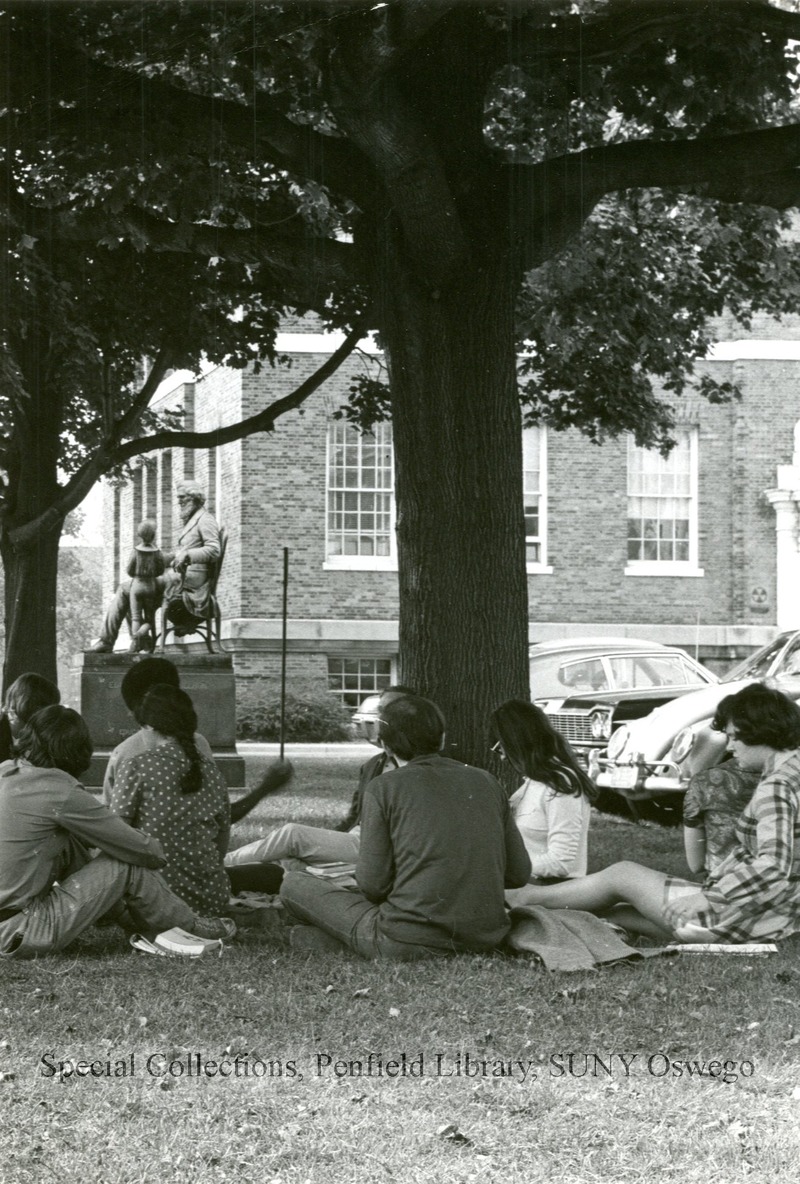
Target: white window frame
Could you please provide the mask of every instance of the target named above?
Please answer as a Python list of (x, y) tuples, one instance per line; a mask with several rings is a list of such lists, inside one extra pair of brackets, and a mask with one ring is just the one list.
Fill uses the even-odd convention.
[[(370, 555), (331, 555), (329, 551), (331, 536), (330, 526), (332, 489), (330, 484), (331, 462), (331, 454), (335, 429), (348, 428), (346, 421), (329, 419), (326, 434), (325, 505), (325, 556), (322, 570), (362, 570), (397, 571), (396, 520), (396, 512), (394, 486), (394, 456), (392, 451), (390, 482), (385, 492), (389, 493), (389, 556)], [(391, 432), (391, 424), (387, 422), (384, 426)], [(354, 487), (354, 492), (361, 492), (361, 487)], [(357, 429), (350, 428), (353, 432)]]
[[(538, 432), (539, 442), (539, 487), (538, 491), (539, 505), (539, 536), (526, 536), (526, 553), (529, 538), (539, 544), (539, 561), (526, 561), (527, 574), (552, 574), (553, 568), (548, 565), (548, 513), (547, 430), (544, 424), (523, 429), (523, 436), (527, 433)], [(524, 466), (525, 451), (523, 442), (523, 479), (524, 485), (523, 496), (527, 499), (527, 471)]]
[[(388, 680), (386, 686), (392, 685), (396, 681), (395, 670), (395, 659), (386, 655), (375, 655), (328, 653), (326, 658), (328, 685), (328, 692), (336, 696), (346, 709), (355, 711), (363, 700), (369, 696), (382, 693), (383, 687), (378, 687), (350, 689), (343, 687), (331, 687), (330, 680), (332, 676), (330, 666), (331, 662), (338, 662), (373, 663), (371, 681), (376, 682), (377, 674), (373, 665), (379, 662), (389, 662)], [(351, 707), (344, 699), (345, 694), (358, 694), (358, 702)], [(359, 670), (357, 676), (360, 682), (363, 671)]]
[[(627, 559), (624, 575), (631, 576), (703, 577), (704, 571), (699, 565), (698, 522), (698, 491), (699, 487), (698, 474), (698, 428), (694, 426), (677, 427), (676, 432), (683, 433), (688, 437), (689, 447), (689, 558), (685, 560), (639, 560)], [(631, 450), (637, 447), (632, 436), (628, 436), (626, 472), (627, 476), (627, 498), (642, 495), (630, 493), (631, 468), (630, 464)], [(627, 551), (627, 526), (628, 516), (626, 503), (626, 538), (625, 545)]]

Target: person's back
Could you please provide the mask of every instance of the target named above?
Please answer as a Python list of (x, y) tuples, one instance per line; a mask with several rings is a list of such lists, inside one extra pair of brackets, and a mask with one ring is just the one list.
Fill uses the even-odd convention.
[(440, 756), (446, 722), (435, 703), (415, 695), (402, 695), (384, 705), (379, 722), (379, 740), (396, 767), (371, 781), (364, 792), (359, 858), (355, 869), (358, 891), (326, 883), (303, 872), (288, 871), (280, 890), (287, 912), (310, 928), (304, 935), (300, 926), (292, 932), (292, 947), (307, 948), (322, 936), (324, 948), (349, 947), (363, 957), (409, 961), (466, 951), (490, 949), (500, 944), (510, 928), (504, 905), (504, 887), (518, 887), (528, 881), (531, 865), (521, 837), (512, 820), (506, 795), (492, 775)]
[(156, 740), (156, 747), (124, 762), (120, 769), (111, 792), (110, 808), (132, 825), (152, 835), (162, 844), (168, 861), (162, 875), (171, 888), (192, 907), (202, 911), (219, 912), (227, 909), (230, 892), (229, 880), (222, 864), (230, 832), (230, 807), (226, 785), (214, 762), (200, 754), (195, 741), (196, 715), (189, 695), (171, 684), (157, 684), (148, 691), (137, 708), (137, 719)]
[(488, 773), (436, 754), (412, 759), (400, 768), (385, 772), (368, 786), (364, 796), (360, 854), (355, 875), (365, 897), (380, 904), (379, 929), (389, 938), (397, 942), (478, 950), (493, 948), (501, 942), (509, 927), (502, 896), (506, 885), (507, 835), (511, 822), (507, 797), (498, 782)]
[(111, 795), (110, 808), (133, 826), (158, 840), (168, 861), (162, 873), (172, 891), (200, 912), (216, 914), (227, 912), (230, 893), (229, 880), (222, 863), (230, 827), (230, 809), (225, 782), (212, 760), (200, 758), (201, 781), (198, 789), (190, 794), (181, 792), (181, 781), (189, 767), (189, 760), (177, 744), (162, 741), (160, 745), (125, 762)]

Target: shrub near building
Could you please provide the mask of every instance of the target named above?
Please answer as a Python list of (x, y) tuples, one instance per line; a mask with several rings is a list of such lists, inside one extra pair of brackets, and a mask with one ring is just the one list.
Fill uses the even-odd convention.
[[(343, 742), (353, 739), (353, 727), (350, 714), (334, 695), (312, 687), (297, 686), (294, 691), (286, 695), (284, 723), (284, 739), (289, 742)], [(270, 680), (253, 679), (239, 687), (239, 702), (237, 706), (237, 739), (276, 742), (280, 739), (281, 707), (280, 687)]]

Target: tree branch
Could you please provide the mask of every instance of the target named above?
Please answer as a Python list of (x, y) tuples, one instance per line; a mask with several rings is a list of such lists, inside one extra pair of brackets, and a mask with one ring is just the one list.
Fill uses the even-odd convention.
[(624, 189), (658, 187), (684, 189), (707, 185), (709, 194), (724, 200), (768, 204), (771, 178), (775, 180), (774, 192), (780, 208), (786, 208), (787, 184), (800, 164), (800, 124), (727, 136), (698, 138), (684, 141), (639, 141), (593, 148), (530, 166), (511, 164), (518, 193), (517, 206), (522, 212), (516, 229), (526, 271), (552, 256), (579, 229), (601, 197)]
[[(44, 140), (60, 132), (85, 136), (87, 118), (100, 111), (103, 118), (121, 126), (128, 124), (145, 130), (147, 154), (159, 151), (151, 137), (166, 135), (174, 141), (174, 127), (188, 125), (206, 130), (206, 141), (190, 145), (198, 153), (218, 157), (220, 138), (250, 154), (250, 159), (258, 161), (267, 145), (277, 166), (369, 204), (375, 189), (364, 174), (365, 160), (343, 140), (289, 120), (279, 101), (264, 91), (256, 91), (250, 104), (223, 95), (206, 95), (135, 70), (131, 65), (110, 65), (98, 60), (84, 42), (56, 34), (49, 39), (46, 62), (42, 61), (41, 27), (20, 26), (18, 21), (10, 26), (3, 78), (6, 102), (23, 110), (26, 126)], [(31, 75), (46, 67), (48, 74), (56, 70), (68, 94), (73, 94), (76, 106), (50, 104), (31, 90)], [(76, 54), (80, 59), (80, 68), (76, 68)]]
[(410, 260), (422, 282), (430, 289), (445, 287), (456, 278), (468, 250), (460, 216), (442, 161), (441, 154), (429, 130), (419, 122), (389, 72), (400, 56), (398, 47), (390, 43), (392, 21), (385, 9), (378, 13), (378, 23), (365, 33), (364, 22), (346, 22), (338, 31), (338, 44), (330, 59), (328, 100), (340, 126), (371, 163), (383, 185), (389, 203), (402, 227)]
[(513, 51), (508, 63), (523, 67), (538, 64), (543, 60), (580, 65), (610, 62), (650, 41), (686, 27), (687, 20), (701, 16), (704, 21), (722, 18), (727, 26), (746, 31), (761, 31), (782, 40), (800, 39), (800, 11), (778, 8), (764, 0), (706, 0), (701, 4), (695, 0), (612, 0), (608, 6), (595, 14), (570, 16), (558, 21), (554, 28), (526, 25), (523, 18), (531, 12), (529, 6), (523, 5), (516, 10), (520, 20), (513, 39)]
[[(284, 302), (295, 301), (319, 308), (336, 285), (353, 288), (359, 283), (356, 255), (352, 244), (302, 233), (299, 216), (297, 220), (298, 233), (288, 233), (284, 226), (280, 231), (252, 227), (243, 229), (219, 227), (207, 223), (171, 222), (132, 207), (117, 214), (100, 210), (81, 211), (50, 209), (26, 203), (24, 214), (24, 234), (50, 241), (99, 243), (113, 250), (115, 243), (130, 240), (135, 249), (144, 244), (156, 251), (188, 254), (206, 258), (223, 257), (230, 261), (262, 265), (278, 289)], [(18, 198), (14, 215), (18, 225), (20, 218)]]
[[(97, 480), (111, 469), (135, 456), (158, 450), (176, 447), (189, 448), (204, 448), (215, 447), (241, 439), (260, 431), (271, 431), (280, 416), (298, 407), (333, 374), (353, 351), (368, 329), (369, 322), (366, 316), (359, 320), (336, 351), (307, 379), (290, 394), (274, 402), (255, 415), (234, 424), (207, 432), (162, 431), (110, 446), (108, 441), (103, 442), (96, 451), (76, 472), (62, 490), (56, 501), (38, 517), (8, 532), (9, 541), (17, 549), (32, 545), (40, 535), (59, 526), (68, 512), (77, 507), (84, 499)], [(137, 400), (140, 415), (144, 389), (152, 385), (149, 377)]]

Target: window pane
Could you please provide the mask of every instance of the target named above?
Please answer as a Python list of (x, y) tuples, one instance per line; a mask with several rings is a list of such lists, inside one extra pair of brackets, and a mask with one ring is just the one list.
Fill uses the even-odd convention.
[[(391, 493), (393, 486), (393, 456), (391, 444), (391, 425), (387, 423), (375, 426), (374, 434), (361, 435), (349, 424), (338, 421), (329, 425), (328, 510), (328, 533), (327, 552), (329, 556), (347, 555), (358, 556), (391, 555), (390, 515)], [(376, 490), (388, 491), (377, 495)]]
[(543, 490), (542, 455), (543, 437), (542, 430), (536, 427), (523, 430), (523, 481), (526, 548), (526, 561), (530, 563), (542, 563), (543, 523)]
[(369, 658), (351, 659), (328, 657), (328, 687), (349, 710), (355, 710), (366, 696), (379, 692), (391, 683), (391, 660), (387, 658)]
[(628, 443), (628, 559), (632, 561), (665, 562), (687, 562), (691, 559), (690, 526), (693, 516), (692, 495), (692, 434), (687, 428), (676, 433), (677, 444), (666, 458), (658, 452), (637, 447), (630, 436)]

